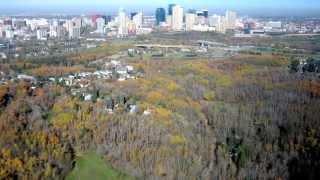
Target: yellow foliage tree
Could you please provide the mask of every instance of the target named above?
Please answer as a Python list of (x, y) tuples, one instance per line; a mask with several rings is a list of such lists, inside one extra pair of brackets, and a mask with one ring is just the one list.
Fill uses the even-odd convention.
[(170, 143), (174, 145), (181, 145), (186, 143), (186, 140), (184, 136), (180, 135), (173, 135), (171, 136), (170, 137)]

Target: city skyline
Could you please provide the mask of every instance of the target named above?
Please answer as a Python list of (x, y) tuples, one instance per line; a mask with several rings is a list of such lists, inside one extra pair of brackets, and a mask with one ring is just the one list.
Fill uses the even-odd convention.
[(38, 0), (31, 0), (27, 2), (20, 0), (14, 0), (1, 3), (0, 11), (4, 14), (15, 14), (58, 13), (77, 14), (83, 13), (106, 12), (112, 14), (116, 13), (119, 7), (123, 7), (129, 11), (133, 11), (142, 10), (146, 13), (154, 13), (155, 9), (159, 7), (167, 8), (167, 5), (171, 3), (179, 4), (186, 9), (193, 8), (204, 8), (209, 10), (210, 12), (221, 13), (228, 9), (235, 10), (244, 15), (267, 16), (286, 16), (284, 15), (293, 16), (319, 16), (320, 2), (315, 0), (311, 0), (306, 3), (301, 0), (284, 0), (276, 2), (269, 0), (264, 0), (260, 1), (256, 0), (224, 1), (219, 1), (215, 0), (210, 2), (203, 0), (195, 1), (187, 0), (164, 1), (160, 0), (152, 1), (140, 0), (136, 1), (120, 0), (116, 2), (110, 2), (102, 0), (91, 0), (93, 1), (83, 0), (78, 1), (72, 0), (68, 1), (56, 0), (54, 1), (50, 0), (45, 2)]

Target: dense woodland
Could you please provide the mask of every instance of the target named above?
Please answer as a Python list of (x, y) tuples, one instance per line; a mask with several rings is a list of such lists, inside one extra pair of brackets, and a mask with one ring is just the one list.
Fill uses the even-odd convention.
[[(290, 59), (285, 56), (268, 54), (256, 55), (245, 55), (241, 54), (232, 58), (212, 61), (202, 60), (173, 61), (169, 60), (152, 61), (132, 60), (128, 62), (146, 73), (144, 78), (122, 82), (97, 82), (95, 86), (101, 93), (114, 97), (128, 97), (119, 101), (120, 108), (112, 115), (104, 111), (104, 100), (98, 97), (95, 102), (87, 102), (68, 94), (68, 89), (58, 85), (45, 84), (34, 90), (28, 82), (13, 82), (0, 86), (0, 179), (63, 179), (72, 171), (78, 152), (95, 151), (114, 167), (136, 179), (260, 179), (320, 179), (320, 107), (320, 79), (311, 73), (302, 74), (289, 71)], [(84, 69), (89, 70), (93, 68), (86, 65), (89, 55), (78, 54), (46, 64), (39, 60), (1, 64), (1, 70), (7, 72), (20, 70), (39, 77), (51, 76), (72, 73)], [(134, 101), (140, 109), (134, 114), (126, 113), (126, 104)], [(149, 110), (151, 115), (143, 115), (144, 110)]]

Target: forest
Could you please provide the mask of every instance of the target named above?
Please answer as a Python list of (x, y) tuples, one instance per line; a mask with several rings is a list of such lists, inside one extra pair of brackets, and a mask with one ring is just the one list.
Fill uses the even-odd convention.
[[(107, 163), (122, 174), (118, 179), (167, 179), (171, 180), (204, 179), (320, 179), (320, 108), (320, 78), (314, 75), (315, 71), (307, 73), (300, 73), (291, 70), (297, 67), (297, 62), (287, 55), (271, 54), (240, 54), (227, 59), (211, 60), (198, 59), (186, 60), (127, 60), (131, 65), (145, 73), (143, 78), (119, 82), (98, 81), (94, 83), (95, 89), (99, 91), (95, 101), (87, 101), (70, 95), (69, 89), (58, 84), (43, 84), (35, 89), (29, 81), (9, 82), (0, 86), (0, 179), (66, 179), (76, 166), (76, 160), (84, 153), (89, 152), (98, 154)], [(89, 71), (98, 67), (88, 66), (89, 62), (101, 56), (114, 54), (115, 50), (108, 46), (96, 51), (73, 55), (44, 60), (40, 59), (1, 63), (0, 70), (4, 72), (22, 71), (40, 78), (76, 72), (83, 70)], [(112, 97), (118, 108), (112, 114), (105, 111), (105, 102)], [(138, 110), (134, 113), (128, 113), (126, 107), (131, 103), (137, 104)], [(126, 49), (128, 45), (120, 45), (117, 49)]]

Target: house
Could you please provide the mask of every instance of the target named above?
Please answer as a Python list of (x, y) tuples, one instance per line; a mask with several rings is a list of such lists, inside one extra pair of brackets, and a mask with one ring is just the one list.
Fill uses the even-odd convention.
[(151, 114), (151, 111), (148, 109), (144, 111), (143, 114), (143, 115), (147, 116)]
[(134, 71), (134, 70), (133, 66), (128, 66), (130, 65), (126, 66), (127, 72), (130, 73)]
[(128, 72), (126, 67), (121, 66), (121, 67), (116, 68), (116, 72), (121, 75), (127, 74)]
[(3, 60), (7, 59), (7, 55), (4, 53), (0, 53), (0, 59), (4, 59)]
[(33, 76), (29, 76), (24, 74), (21, 74), (16, 77), (20, 80), (31, 82), (36, 82), (36, 80)]
[(138, 111), (138, 106), (136, 105), (130, 105), (129, 108), (129, 113), (132, 114), (139, 112)]
[(91, 95), (93, 94), (84, 94), (84, 101), (91, 101), (93, 96)]

